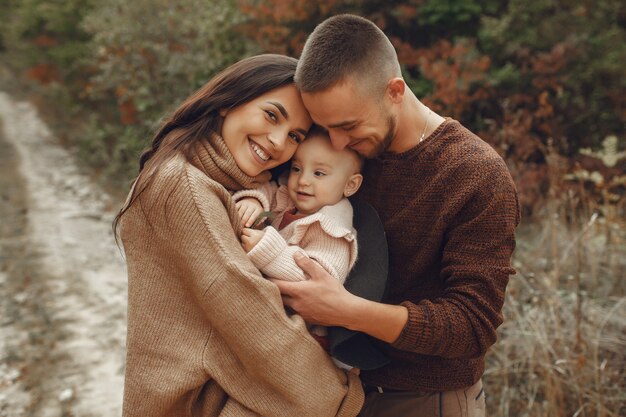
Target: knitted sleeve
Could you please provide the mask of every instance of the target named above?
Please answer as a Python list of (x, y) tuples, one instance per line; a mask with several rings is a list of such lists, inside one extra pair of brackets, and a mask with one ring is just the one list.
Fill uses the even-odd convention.
[(263, 184), (258, 188), (254, 189), (247, 189), (238, 191), (233, 194), (232, 199), (236, 202), (244, 198), (253, 198), (257, 199), (262, 206), (264, 211), (270, 211), (275, 204), (275, 197), (277, 186), (272, 182), (268, 182)]
[(449, 225), (444, 241), (441, 272), (440, 276), (446, 287), (444, 295), (436, 299), (414, 303), (407, 301), (400, 303), (408, 309), (409, 315), (408, 322), (393, 346), (399, 349), (416, 353), (451, 358), (473, 358), (482, 356), (496, 340), (496, 330), (503, 320), (501, 311), (504, 301), (505, 289), (510, 275), (516, 272), (510, 266), (510, 259), (515, 246), (515, 228), (520, 219), (518, 199), (514, 184), (504, 162), (499, 158), (492, 158), (482, 163), (460, 167), (465, 179), (463, 188), (471, 191), (459, 197), (452, 188), (448, 190), (448, 198), (467, 199), (458, 211), (450, 216), (454, 219)]
[(235, 403), (261, 416), (355, 416), (361, 407), (363, 395), (358, 378), (337, 369), (326, 354), (310, 336), (301, 317), (295, 315), (289, 318), (285, 313), (280, 294), (275, 285), (262, 277), (243, 251), (228, 219), (236, 216), (234, 208), (218, 194), (210, 180), (188, 167), (186, 174), (169, 197), (166, 236), (185, 276), (183, 285), (187, 285), (201, 308), (212, 329), (204, 348), (203, 364), (207, 374), (219, 384)]
[(288, 281), (302, 281), (308, 279), (303, 271), (298, 267), (293, 258), (294, 253), (302, 250), (306, 255), (314, 259), (336, 279), (343, 284), (348, 274), (350, 266), (350, 259), (351, 243), (345, 239), (330, 236), (320, 227), (319, 223), (314, 223), (307, 229), (307, 233), (300, 246), (288, 244), (275, 228), (266, 226), (264, 236), (248, 255), (257, 268), (266, 275), (270, 277)]

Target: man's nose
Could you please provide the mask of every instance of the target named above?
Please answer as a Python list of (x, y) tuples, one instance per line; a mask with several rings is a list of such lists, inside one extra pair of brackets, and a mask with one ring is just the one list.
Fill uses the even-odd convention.
[(337, 150), (343, 150), (350, 142), (350, 135), (342, 129), (336, 128), (334, 129), (329, 129), (328, 131), (333, 147)]

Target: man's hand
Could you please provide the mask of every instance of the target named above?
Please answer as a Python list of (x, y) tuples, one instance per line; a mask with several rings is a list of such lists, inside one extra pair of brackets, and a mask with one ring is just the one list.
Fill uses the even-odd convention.
[(244, 228), (242, 232), (241, 241), (242, 241), (242, 245), (246, 253), (250, 252), (262, 238), (264, 234), (264, 230), (257, 230), (248, 228)]
[(261, 204), (257, 199), (253, 198), (243, 198), (235, 203), (239, 215), (242, 223), (244, 227), (248, 227), (252, 226), (257, 217), (263, 212), (263, 208)]
[(374, 302), (354, 295), (349, 292), (335, 279), (329, 274), (315, 261), (299, 253), (295, 253), (294, 258), (299, 267), (311, 278), (306, 281), (294, 282), (271, 279), (278, 287), (282, 295), (284, 305), (289, 307), (302, 316), (306, 322), (327, 326), (339, 326), (354, 330), (363, 332), (388, 343), (392, 343), (397, 340), (408, 320), (408, 309), (401, 305), (392, 305)]
[(347, 327), (346, 314), (351, 304), (357, 297), (348, 292), (340, 283), (316, 262), (300, 253), (295, 253), (294, 258), (298, 266), (311, 278), (307, 281), (293, 282), (274, 279), (270, 280), (278, 286), (283, 296), (283, 303), (301, 315), (307, 323), (329, 326), (340, 326)]

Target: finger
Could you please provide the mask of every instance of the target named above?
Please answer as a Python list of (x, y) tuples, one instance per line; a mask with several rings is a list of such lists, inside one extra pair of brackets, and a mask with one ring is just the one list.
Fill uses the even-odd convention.
[(273, 278), (267, 278), (276, 285), (283, 296), (287, 296), (291, 298), (295, 295), (296, 291), (293, 282), (281, 280)]
[(251, 226), (252, 222), (252, 216), (250, 216), (247, 212), (246, 214), (242, 216), (242, 222), (246, 228), (249, 228)]
[(249, 220), (247, 227), (252, 226), (256, 220), (262, 212), (258, 207), (254, 206), (250, 208), (252, 209), (251, 210)]
[(255, 208), (251, 214), (249, 224), (246, 226), (251, 227), (258, 218), (261, 213), (261, 211)]
[(252, 232), (252, 229), (247, 228), (243, 228), (242, 231), (242, 241), (244, 237), (248, 238), (247, 237), (251, 236)]
[(242, 215), (244, 214), (247, 208), (247, 205), (242, 203), (243, 202), (239, 202), (235, 204), (239, 214)]
[(256, 219), (255, 212), (256, 211), (254, 207), (248, 206), (248, 207), (244, 216), (245, 217), (245, 221), (246, 227), (248, 227), (252, 226), (252, 222)]
[(297, 265), (308, 275), (312, 278), (319, 278), (327, 274), (327, 273), (321, 265), (301, 252), (296, 252), (293, 257)]
[(293, 302), (293, 298), (289, 296), (285, 295), (281, 295), (282, 302), (285, 307), (289, 307), (291, 310), (291, 305)]

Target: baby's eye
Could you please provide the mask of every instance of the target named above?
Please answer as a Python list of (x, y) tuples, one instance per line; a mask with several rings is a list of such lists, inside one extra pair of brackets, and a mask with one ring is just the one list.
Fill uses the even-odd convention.
[(277, 115), (274, 112), (270, 110), (265, 110), (265, 111), (269, 118), (273, 121), (277, 121), (278, 119)]
[(292, 132), (289, 135), (289, 136), (296, 144), (300, 144), (302, 141), (302, 140), (301, 136), (296, 133)]
[(300, 172), (300, 167), (296, 166), (291, 165), (293, 166), (291, 166), (291, 171), (294, 172)]
[(326, 175), (324, 172), (320, 171), (315, 171), (314, 174), (315, 176), (320, 177)]

